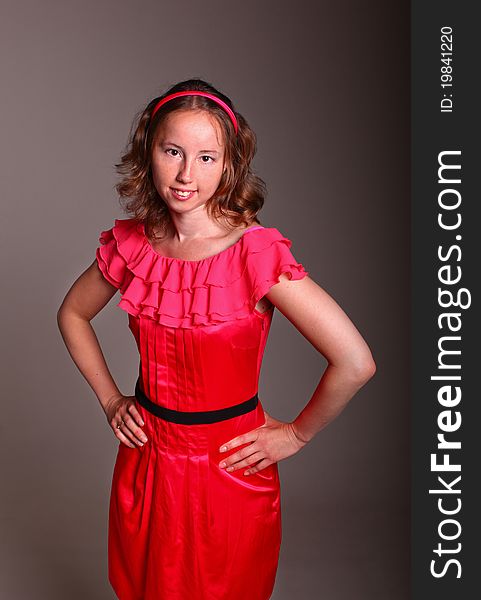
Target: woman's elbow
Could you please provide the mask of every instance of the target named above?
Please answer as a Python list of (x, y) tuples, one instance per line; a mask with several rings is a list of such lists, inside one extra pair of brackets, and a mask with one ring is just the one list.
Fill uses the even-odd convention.
[(377, 368), (376, 363), (371, 355), (366, 357), (359, 360), (353, 367), (354, 375), (357, 381), (363, 385), (366, 383), (375, 375)]
[(57, 325), (61, 332), (64, 327), (68, 326), (72, 319), (77, 319), (80, 315), (76, 313), (71, 304), (68, 300), (64, 299), (64, 300), (58, 309), (56, 315)]
[(358, 386), (362, 386), (372, 378), (376, 372), (376, 364), (370, 352), (361, 351), (361, 352), (347, 357), (343, 367), (344, 372), (346, 373), (350, 380)]
[(61, 332), (65, 322), (68, 318), (68, 310), (63, 302), (60, 307), (58, 309), (56, 315), (57, 325)]

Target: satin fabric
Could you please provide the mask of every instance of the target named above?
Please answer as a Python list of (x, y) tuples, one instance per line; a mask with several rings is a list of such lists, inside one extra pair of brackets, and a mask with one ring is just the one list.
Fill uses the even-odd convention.
[[(261, 397), (256, 408), (249, 413), (212, 424), (175, 424), (152, 414), (135, 402), (145, 424), (142, 428), (149, 440), (141, 447), (130, 448), (119, 442), (112, 480), (109, 513), (108, 554), (109, 580), (119, 600), (269, 600), (275, 583), (282, 534), (279, 473), (277, 462), (249, 476), (243, 475), (248, 466), (229, 473), (218, 464), (248, 444), (220, 453), (220, 445), (265, 424), (265, 417)], [(281, 273), (288, 273), (291, 279), (300, 279), (308, 273), (289, 251), (291, 242), (275, 228), (256, 227), (246, 231), (237, 243), (215, 256), (199, 261), (185, 261), (161, 256), (149, 245), (143, 229), (133, 219), (116, 220), (114, 228), (102, 232), (96, 255), (101, 273), (123, 296), (118, 306), (128, 312), (129, 326), (139, 349), (139, 375), (143, 389), (151, 401), (179, 411), (215, 410), (241, 403), (257, 393), (263, 355), (274, 311), (258, 312), (255, 304), (278, 279)]]
[[(219, 453), (222, 444), (265, 423), (261, 400), (256, 409), (246, 414), (213, 424), (182, 425), (169, 422), (151, 414), (136, 402), (137, 407), (145, 423), (143, 429), (149, 440), (142, 448), (129, 448), (123, 444), (119, 446), (112, 484), (109, 527), (109, 579), (120, 600), (267, 600), (271, 595), (274, 584), (281, 541), (280, 489), (277, 462), (250, 476), (242, 475), (247, 467), (230, 473), (218, 466), (222, 459), (247, 445), (242, 445), (226, 453)], [(262, 316), (255, 314), (246, 323), (227, 323), (219, 327), (184, 330), (162, 327), (145, 318), (131, 328), (140, 336), (142, 383), (151, 400), (177, 410), (212, 410), (232, 405), (251, 397), (257, 390), (257, 376), (272, 314), (270, 310)]]

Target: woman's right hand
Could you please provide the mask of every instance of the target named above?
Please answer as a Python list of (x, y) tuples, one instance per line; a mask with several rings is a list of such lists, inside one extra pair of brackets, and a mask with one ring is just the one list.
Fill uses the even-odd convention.
[[(115, 397), (110, 400), (104, 410), (108, 421), (116, 437), (127, 446), (131, 448), (135, 448), (136, 444), (141, 447), (148, 439), (141, 427), (145, 424), (135, 405), (135, 396), (125, 396), (121, 395)], [(120, 423), (121, 427), (117, 427)]]

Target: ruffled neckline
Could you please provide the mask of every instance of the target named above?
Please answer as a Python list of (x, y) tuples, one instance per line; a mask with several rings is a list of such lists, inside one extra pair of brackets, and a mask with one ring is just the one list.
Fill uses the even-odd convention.
[[(256, 225), (251, 226), (245, 230), (238, 240), (223, 250), (207, 257), (201, 259), (193, 260), (167, 256), (160, 253), (154, 249), (145, 232), (145, 224), (141, 221), (136, 227), (148, 248), (154, 255), (154, 256), (167, 261), (182, 263), (189, 263), (195, 265), (210, 261), (222, 256), (230, 251), (233, 252), (237, 249), (235, 248), (242, 243), (245, 236), (253, 231), (268, 230), (275, 229)], [(118, 221), (116, 220), (116, 225)]]
[(163, 325), (187, 328), (216, 324), (245, 318), (253, 314), (257, 302), (279, 278), (281, 273), (288, 273), (291, 279), (300, 279), (307, 274), (302, 265), (296, 261), (290, 252), (291, 241), (273, 227), (251, 226), (235, 243), (214, 255), (193, 261), (163, 255), (154, 250), (146, 236), (143, 222), (132, 219), (116, 219), (113, 227), (102, 232), (99, 240), (101, 244), (96, 253), (100, 269), (106, 278), (120, 290), (122, 297), (118, 306), (133, 316), (150, 318)]

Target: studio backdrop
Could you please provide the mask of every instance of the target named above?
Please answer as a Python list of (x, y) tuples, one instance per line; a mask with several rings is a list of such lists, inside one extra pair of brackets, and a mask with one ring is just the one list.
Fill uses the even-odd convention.
[[(56, 312), (69, 286), (94, 259), (100, 231), (109, 228), (114, 218), (125, 218), (114, 189), (117, 178), (114, 167), (124, 150), (133, 116), (145, 103), (178, 81), (196, 76), (226, 92), (257, 134), (258, 147), (253, 170), (267, 183), (268, 195), (259, 217), (263, 226), (276, 227), (293, 242), (294, 253), (313, 279), (340, 304), (368, 342), (377, 365), (376, 375), (350, 402), (344, 412), (296, 455), (279, 463), (282, 491), (283, 537), (274, 599), (405, 600), (409, 585), (409, 158), (409, 4), (405, 2), (255, 2), (164, 2), (27, 0), (20, 3), (2, 2), (0, 33), (2, 64), (2, 251), (3, 292), (2, 379), (3, 383), (1, 533), (2, 597), (18, 600), (75, 600), (114, 598), (107, 579), (107, 515), (112, 470), (118, 445), (96, 399), (67, 354), (56, 324)], [(261, 372), (259, 395), (267, 411), (279, 420), (293, 420), (308, 402), (326, 366), (326, 360), (276, 310)], [(138, 352), (117, 295), (93, 323), (113, 377), (124, 394), (133, 394), (138, 368)]]

